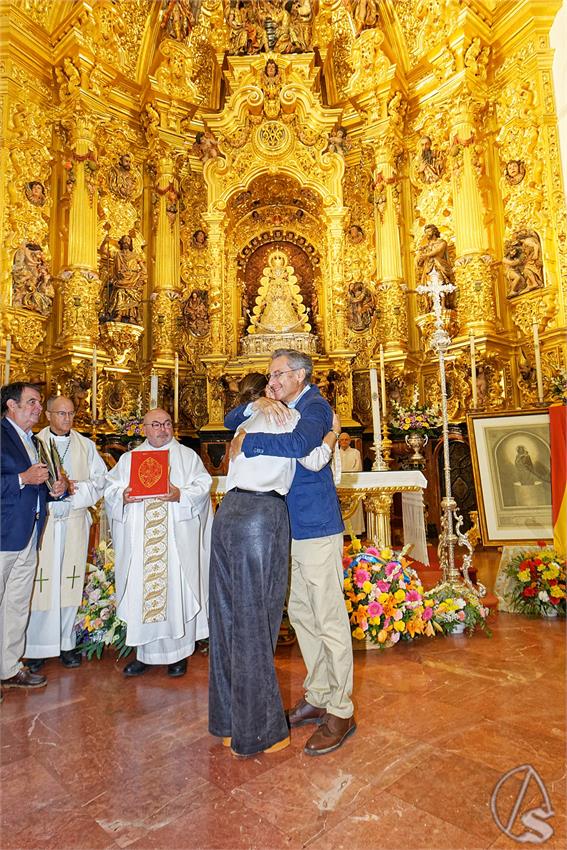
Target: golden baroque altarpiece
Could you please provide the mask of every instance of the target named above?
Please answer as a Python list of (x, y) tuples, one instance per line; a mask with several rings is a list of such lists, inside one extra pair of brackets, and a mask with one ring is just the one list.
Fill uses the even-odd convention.
[(149, 401), (150, 373), (159, 375), (159, 403), (172, 410), (175, 353), (179, 358), (180, 433), (220, 429), (237, 380), (250, 369), (266, 370), (271, 349), (294, 346), (313, 354), (316, 381), (347, 425), (371, 423), (368, 369), (384, 345), (388, 397), (404, 403), (418, 384), (422, 398), (435, 404), (439, 395), (436, 360), (427, 343), (433, 326), (430, 305), (415, 289), (433, 267), (458, 289), (444, 310), (453, 341), (447, 357), (451, 420), (461, 422), (472, 405), (469, 352), (471, 333), (475, 340), (479, 409), (494, 410), (533, 406), (537, 399), (533, 326), (541, 342), (545, 396), (553, 371), (566, 366), (567, 226), (560, 165), (548, 33), (560, 3), (424, 0), (293, 0), (89, 0), (2, 0), (1, 102), (2, 106), (2, 354), (11, 340), (11, 379), (38, 380), (49, 394), (61, 390), (76, 400), (78, 427), (90, 425), (93, 348), (97, 348), (99, 432), (111, 431)]

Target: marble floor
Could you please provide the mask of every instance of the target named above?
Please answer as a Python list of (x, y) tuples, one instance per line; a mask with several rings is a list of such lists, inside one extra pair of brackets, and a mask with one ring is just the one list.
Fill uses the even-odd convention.
[[(134, 850), (208, 850), (304, 848), (315, 850), (470, 850), (517, 847), (519, 842), (500, 831), (491, 812), (491, 798), (499, 779), (514, 768), (531, 764), (546, 787), (555, 814), (548, 820), (526, 813), (542, 805), (542, 792), (525, 771), (503, 781), (495, 798), (498, 815), (515, 837), (528, 830), (520, 818), (532, 818), (532, 833), (549, 848), (565, 847), (565, 708), (564, 623), (556, 620), (533, 621), (503, 613), (492, 617), (493, 638), (482, 636), (426, 639), (387, 650), (355, 653), (357, 731), (338, 752), (313, 759), (301, 751), (313, 726), (293, 731), (291, 747), (279, 753), (240, 761), (207, 732), (207, 657), (194, 655), (186, 677), (169, 681), (160, 667), (137, 679), (125, 679), (112, 655), (67, 671), (55, 659), (47, 664), (48, 687), (37, 692), (7, 691), (1, 709), (1, 849), (84, 850), (127, 848)], [(297, 646), (278, 649), (277, 665), (286, 706), (302, 695), (303, 664)]]

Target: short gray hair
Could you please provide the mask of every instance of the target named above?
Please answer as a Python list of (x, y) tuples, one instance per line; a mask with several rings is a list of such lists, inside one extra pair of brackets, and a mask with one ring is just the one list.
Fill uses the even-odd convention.
[(305, 384), (307, 384), (312, 376), (313, 368), (312, 360), (310, 356), (302, 352), (292, 349), (282, 349), (284, 348), (275, 350), (272, 354), (272, 360), (281, 357), (285, 357), (288, 361), (292, 369), (305, 369)]

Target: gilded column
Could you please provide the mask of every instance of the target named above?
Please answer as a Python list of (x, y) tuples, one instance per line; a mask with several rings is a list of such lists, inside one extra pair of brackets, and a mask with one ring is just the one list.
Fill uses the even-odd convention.
[(95, 127), (93, 117), (79, 112), (69, 122), (71, 157), (64, 162), (67, 173), (67, 186), (70, 198), (67, 268), (61, 275), (63, 282), (63, 339), (68, 345), (81, 344), (90, 347), (95, 344), (98, 334), (98, 321), (100, 284), (97, 268), (97, 175), (98, 167), (95, 143)]
[(157, 158), (156, 192), (157, 200), (155, 251), (155, 264), (153, 285), (154, 297), (152, 309), (152, 332), (154, 357), (171, 358), (177, 349), (179, 330), (180, 306), (180, 239), (178, 201), (179, 197), (172, 156), (164, 155)]
[(224, 412), (224, 390), (221, 383), (221, 379), (226, 361), (225, 350), (225, 335), (223, 331), (223, 301), (222, 297), (224, 274), (224, 259), (225, 238), (223, 224), (225, 215), (221, 210), (202, 214), (203, 221), (208, 224), (209, 275), (210, 354), (200, 358), (207, 371), (207, 399), (209, 422), (202, 430), (212, 430), (223, 428)]
[(346, 213), (345, 207), (331, 209), (327, 211), (328, 237), (328, 256), (327, 315), (328, 319), (327, 336), (331, 343), (330, 347), (333, 353), (346, 352), (346, 326), (345, 315), (346, 303), (344, 279), (344, 221)]
[(461, 334), (473, 329), (494, 332), (496, 324), (496, 309), (494, 297), (494, 282), (493, 259), (488, 253), (489, 241), (484, 223), (485, 209), (479, 182), (483, 174), (484, 165), (481, 146), (475, 137), (475, 122), (472, 113), (472, 106), (465, 98), (459, 102), (451, 131), (451, 148), (455, 238), (457, 259), (455, 265), (455, 278), (458, 289), (458, 309)]
[(391, 145), (381, 143), (376, 150), (375, 193), (375, 220), (377, 255), (377, 277), (380, 282), (381, 328), (381, 338), (386, 347), (406, 352), (408, 333), (407, 301), (403, 285), (403, 269), (400, 233), (400, 186), (394, 163), (394, 152)]

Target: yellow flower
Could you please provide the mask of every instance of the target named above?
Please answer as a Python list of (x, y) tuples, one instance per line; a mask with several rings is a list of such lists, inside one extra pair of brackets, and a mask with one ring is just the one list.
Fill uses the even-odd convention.
[(399, 620), (394, 622), (394, 629), (399, 632), (403, 632), (405, 630), (406, 626), (403, 620)]
[(352, 603), (349, 598), (345, 602), (347, 612), (350, 613), (352, 612)]
[(352, 632), (352, 637), (355, 639), (360, 640), (364, 640), (365, 636), (365, 634), (363, 630), (359, 627)]
[(386, 640), (388, 636), (388, 634), (386, 630), (383, 629), (379, 631), (378, 636), (378, 642), (383, 644)]
[(392, 557), (393, 553), (391, 548), (387, 547), (380, 551), (380, 556), (385, 560), (390, 560)]
[(399, 589), (394, 593), (394, 598), (397, 602), (401, 602), (405, 600), (406, 596), (405, 590)]
[(343, 584), (344, 590), (349, 591), (353, 590), (352, 589), (352, 582), (351, 578), (345, 578)]
[(518, 574), (518, 579), (523, 582), (526, 582), (530, 580), (530, 573), (529, 569), (525, 569), (527, 570), (519, 571)]
[(362, 586), (363, 591), (364, 589), (365, 594), (367, 594), (371, 591), (373, 586), (371, 582), (369, 581), (365, 581)]
[(356, 553), (360, 552), (362, 548), (362, 544), (360, 540), (356, 537), (354, 537), (351, 541), (351, 549)]
[(565, 596), (565, 594), (563, 590), (557, 585), (550, 587), (549, 594), (552, 596), (556, 598), (561, 598)]
[(108, 593), (111, 594), (115, 594), (115, 588), (113, 584), (111, 584), (108, 588)]
[(385, 602), (389, 599), (390, 595), (390, 594), (386, 592), (379, 593), (378, 600), (381, 604)]

